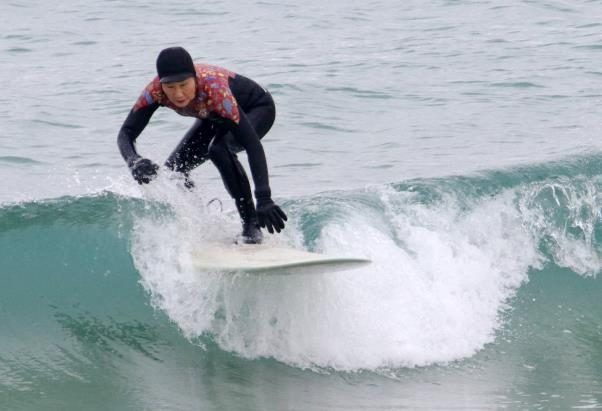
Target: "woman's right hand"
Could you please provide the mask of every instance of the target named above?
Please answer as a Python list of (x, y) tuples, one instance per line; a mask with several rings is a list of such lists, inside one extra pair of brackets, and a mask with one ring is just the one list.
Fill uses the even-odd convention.
[(140, 184), (147, 184), (157, 176), (157, 171), (159, 168), (159, 166), (150, 160), (145, 158), (140, 157), (133, 162), (130, 167), (131, 172), (135, 180)]

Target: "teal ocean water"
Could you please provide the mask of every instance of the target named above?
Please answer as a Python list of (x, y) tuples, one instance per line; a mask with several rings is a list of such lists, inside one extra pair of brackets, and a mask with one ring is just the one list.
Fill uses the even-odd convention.
[[(49, 2), (12, 0), (1, 6), (0, 64), (4, 77), (0, 114), (0, 410), (393, 410), (602, 409), (602, 151), (599, 139), (602, 114), (602, 8), (599, 1), (465, 1), (271, 2), (200, 4), (176, 1)], [(176, 178), (163, 170), (153, 185), (135, 185), (116, 149), (116, 133), (143, 86), (154, 76), (154, 59), (161, 47), (183, 44), (197, 60), (218, 64), (253, 78), (273, 92), (279, 116), (265, 143), (274, 195), (291, 217), (288, 228), (268, 243), (371, 258), (374, 264), (356, 271), (292, 276), (244, 276), (195, 271), (190, 262), (190, 250), (217, 241), (230, 242), (240, 227), (216, 170), (208, 163), (192, 173), (199, 189), (188, 193)], [(165, 110), (159, 111), (138, 141), (138, 150), (159, 163), (168, 155), (191, 122)]]

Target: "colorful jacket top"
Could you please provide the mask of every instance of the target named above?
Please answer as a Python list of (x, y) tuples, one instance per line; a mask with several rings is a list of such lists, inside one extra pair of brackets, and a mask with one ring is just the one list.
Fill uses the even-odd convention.
[(188, 106), (181, 108), (174, 105), (167, 97), (163, 91), (158, 77), (155, 77), (145, 88), (138, 99), (133, 109), (135, 111), (155, 103), (172, 109), (181, 115), (186, 116), (195, 117), (203, 119), (208, 118), (213, 114), (223, 118), (232, 120), (234, 123), (238, 124), (240, 120), (240, 116), (238, 104), (231, 91), (228, 81), (229, 78), (234, 78), (236, 74), (226, 69), (206, 64), (195, 64), (197, 86), (196, 97)]

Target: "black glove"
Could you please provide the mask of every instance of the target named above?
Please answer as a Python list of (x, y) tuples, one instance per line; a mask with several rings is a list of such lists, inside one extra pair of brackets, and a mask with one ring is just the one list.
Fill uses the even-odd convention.
[(269, 233), (273, 234), (274, 230), (279, 233), (285, 226), (284, 221), (288, 220), (286, 215), (277, 204), (276, 205), (270, 197), (263, 197), (257, 199), (256, 209), (258, 217), (259, 225), (262, 227), (266, 227)]
[(138, 158), (131, 164), (130, 169), (133, 176), (136, 181), (140, 184), (147, 184), (156, 177), (159, 166), (150, 160), (143, 158)]

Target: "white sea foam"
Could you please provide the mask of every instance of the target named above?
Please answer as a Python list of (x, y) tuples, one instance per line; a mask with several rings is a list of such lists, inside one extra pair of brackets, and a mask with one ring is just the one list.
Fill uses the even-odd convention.
[[(301, 367), (327, 367), (339, 370), (375, 369), (383, 367), (418, 366), (451, 361), (471, 356), (492, 340), (499, 325), (499, 315), (518, 286), (526, 280), (529, 268), (542, 264), (535, 240), (522, 223), (511, 191), (479, 201), (466, 211), (451, 197), (434, 207), (412, 202), (411, 194), (381, 188), (371, 194), (380, 198), (386, 212), (380, 216), (351, 207), (346, 207), (348, 215), (324, 222), (315, 246), (319, 251), (370, 257), (374, 264), (354, 271), (316, 275), (260, 276), (195, 272), (188, 258), (192, 249), (215, 241), (230, 242), (239, 228), (234, 212), (213, 216), (171, 196), (170, 201), (177, 214), (169, 218), (148, 217), (138, 220), (133, 246), (135, 262), (156, 306), (166, 312), (189, 338), (209, 333), (222, 348), (249, 358), (270, 357)], [(297, 243), (304, 234), (292, 223), (285, 234), (267, 241)]]
[(598, 194), (601, 181), (600, 177), (589, 178), (582, 176), (578, 176), (572, 179), (560, 179), (553, 181), (531, 184), (523, 190), (524, 194), (519, 201), (519, 208), (530, 230), (547, 245), (554, 261), (557, 265), (568, 268), (574, 272), (584, 276), (595, 276), (602, 267), (602, 261), (599, 256), (598, 245), (599, 240), (596, 240), (596, 227), (601, 220), (602, 199)]

